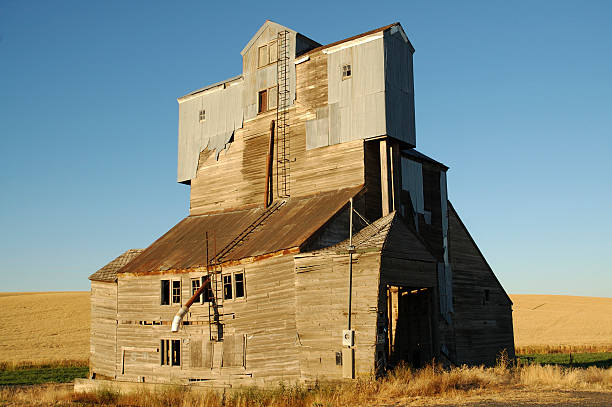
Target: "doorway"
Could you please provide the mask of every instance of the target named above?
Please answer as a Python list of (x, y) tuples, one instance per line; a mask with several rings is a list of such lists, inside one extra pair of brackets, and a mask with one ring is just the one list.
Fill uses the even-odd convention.
[(432, 329), (432, 289), (427, 287), (419, 288), (387, 285), (387, 360), (391, 368), (402, 362), (416, 368), (421, 367), (431, 361), (434, 354), (433, 350)]

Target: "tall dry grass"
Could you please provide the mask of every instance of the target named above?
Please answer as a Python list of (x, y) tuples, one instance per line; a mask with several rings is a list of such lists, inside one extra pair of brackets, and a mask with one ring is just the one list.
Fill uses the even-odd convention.
[(50, 360), (28, 361), (0, 361), (0, 371), (15, 370), (25, 369), (42, 368), (76, 367), (87, 367), (89, 363), (87, 359), (63, 359), (59, 360)]
[(281, 384), (273, 390), (251, 388), (225, 393), (197, 390), (184, 386), (178, 386), (156, 391), (143, 390), (131, 393), (122, 393), (110, 388), (83, 394), (75, 394), (67, 386), (37, 386), (26, 388), (5, 388), (0, 390), (0, 399), (9, 405), (25, 406), (70, 405), (77, 404), (98, 406), (102, 405), (158, 407), (167, 406), (224, 407), (327, 407), (373, 405), (422, 400), (423, 405), (444, 399), (462, 399), (483, 394), (503, 400), (504, 394), (517, 389), (612, 392), (612, 369), (601, 369), (592, 367), (585, 369), (550, 366), (511, 364), (507, 358), (500, 358), (496, 367), (489, 368), (465, 366), (447, 369), (435, 364), (416, 370), (406, 366), (400, 366), (381, 379), (371, 376), (360, 377), (355, 380), (332, 383), (318, 383), (311, 387)]

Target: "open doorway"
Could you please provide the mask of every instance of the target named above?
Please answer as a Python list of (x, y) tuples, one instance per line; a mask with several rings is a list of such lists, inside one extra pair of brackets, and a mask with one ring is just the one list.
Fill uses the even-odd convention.
[(387, 360), (391, 368), (402, 361), (413, 367), (420, 367), (429, 362), (434, 355), (432, 333), (432, 304), (433, 290), (427, 287), (423, 288), (406, 287), (387, 285), (387, 336), (386, 340)]

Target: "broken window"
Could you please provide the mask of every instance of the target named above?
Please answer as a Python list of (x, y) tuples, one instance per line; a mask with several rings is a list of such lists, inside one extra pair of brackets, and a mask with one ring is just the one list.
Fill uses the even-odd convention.
[(235, 298), (243, 298), (245, 293), (244, 284), (244, 273), (235, 273), (234, 277), (235, 283)]
[(172, 303), (175, 304), (180, 304), (181, 302), (181, 284), (180, 280), (176, 280), (172, 281)]
[(342, 79), (346, 79), (351, 77), (352, 75), (352, 71), (351, 66), (350, 64), (346, 64), (342, 66)]
[(161, 280), (161, 292), (160, 297), (161, 299), (160, 304), (163, 305), (169, 305), (170, 303), (170, 281), (168, 280)]
[(162, 339), (160, 345), (161, 361), (161, 365), (172, 366), (181, 366), (181, 341), (179, 340)]
[(223, 297), (225, 300), (233, 298), (232, 294), (232, 276), (230, 275), (227, 275), (223, 276)]
[[(210, 280), (207, 280), (205, 284), (206, 287), (201, 295), (201, 302), (203, 303), (208, 302), (212, 302), (213, 300), (213, 294)], [(208, 277), (204, 276), (203, 275), (202, 279), (203, 283), (207, 278)]]
[[(201, 280), (199, 279), (191, 279), (191, 296), (192, 296), (197, 292), (201, 285)], [(196, 302), (202, 302), (201, 300), (202, 296), (200, 294), (200, 298), (195, 301)]]
[(259, 92), (258, 103), (258, 113), (260, 113), (264, 112), (268, 110), (268, 90), (266, 89)]

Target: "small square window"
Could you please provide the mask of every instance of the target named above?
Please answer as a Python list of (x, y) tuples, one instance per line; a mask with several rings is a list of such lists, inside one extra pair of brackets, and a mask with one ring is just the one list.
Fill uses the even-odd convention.
[(199, 120), (200, 122), (204, 122), (206, 119), (206, 113), (204, 109), (202, 110), (200, 110), (199, 115)]
[(352, 69), (350, 64), (346, 64), (342, 66), (342, 79), (346, 79), (351, 77), (352, 75)]

